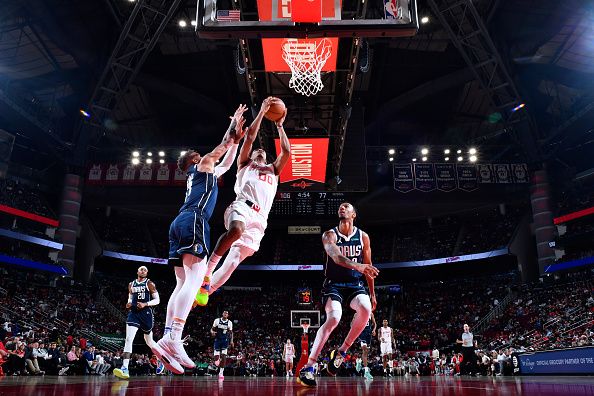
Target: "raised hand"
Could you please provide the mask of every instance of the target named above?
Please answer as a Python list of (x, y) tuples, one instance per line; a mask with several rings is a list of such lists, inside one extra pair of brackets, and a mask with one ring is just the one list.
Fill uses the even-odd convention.
[(271, 105), (273, 100), (276, 99), (273, 97), (267, 97), (262, 103), (260, 110), (260, 113), (265, 114), (267, 113), (270, 108)]
[(236, 110), (234, 114), (231, 118), (236, 120), (236, 122), (239, 122), (239, 118), (242, 117), (244, 112), (247, 111), (248, 107), (246, 105), (242, 104), (240, 104), (238, 108)]
[(242, 116), (241, 115), (235, 127), (234, 142), (234, 143), (238, 144), (245, 135), (247, 132), (249, 128), (247, 127), (243, 127), (246, 121), (244, 117)]
[(283, 124), (287, 115), (287, 111), (285, 108), (285, 111), (283, 115), (280, 119), (275, 122), (276, 126), (279, 127), (283, 126)]

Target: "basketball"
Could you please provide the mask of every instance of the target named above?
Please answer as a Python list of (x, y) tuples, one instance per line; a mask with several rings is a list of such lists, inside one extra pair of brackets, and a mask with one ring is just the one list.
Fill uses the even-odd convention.
[(266, 112), (265, 117), (269, 120), (274, 122), (280, 120), (283, 116), (286, 110), (286, 107), (284, 103), (281, 99), (275, 98), (277, 99), (274, 99), (267, 113)]

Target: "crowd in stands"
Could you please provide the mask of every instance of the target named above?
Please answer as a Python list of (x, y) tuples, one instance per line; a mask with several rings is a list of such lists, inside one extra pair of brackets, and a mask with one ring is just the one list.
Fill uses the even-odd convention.
[[(476, 336), (478, 342), (477, 361), (471, 370), (472, 374), (494, 375), (509, 373), (512, 353), (518, 351), (594, 345), (594, 279), (591, 272), (582, 272), (561, 282), (528, 284), (517, 286), (516, 274), (502, 274), (487, 278), (478, 277), (430, 282), (404, 283), (400, 294), (392, 295), (385, 289), (378, 288), (378, 309), (375, 314), (379, 326), (385, 317), (394, 329), (397, 346), (389, 372), (395, 375), (466, 374), (454, 342), (461, 337), (463, 323), (475, 324), (512, 292), (514, 297), (501, 316), (490, 323), (487, 330)], [(64, 279), (0, 268), (0, 286), (6, 290), (0, 294), (1, 321), (0, 339), (8, 353), (0, 357), (5, 373), (36, 375), (44, 373), (106, 375), (121, 364), (121, 352), (99, 345), (99, 340), (84, 336), (83, 330), (122, 336), (125, 328), (122, 317), (127, 299), (127, 284), (133, 277), (122, 278), (100, 273), (94, 286), (78, 284)], [(231, 349), (227, 369), (230, 375), (283, 375), (282, 346), (288, 337), (295, 344), (299, 355), (301, 330), (289, 328), (290, 310), (298, 308), (294, 297), (298, 286), (294, 284), (262, 285), (257, 282), (254, 286), (223, 290), (214, 294), (206, 307), (194, 309), (188, 319), (186, 348), (198, 367), (188, 374), (207, 375), (212, 367), (212, 338), (209, 331), (214, 320), (226, 309), (234, 323), (234, 337), (235, 347)], [(133, 375), (155, 374), (156, 362), (147, 349), (137, 346), (129, 367)], [(352, 315), (346, 308), (340, 323), (321, 354), (318, 369), (322, 373), (330, 349), (338, 346), (348, 331)], [(164, 302), (155, 309), (155, 339), (161, 337), (167, 299), (174, 285), (171, 279), (154, 279)], [(357, 375), (356, 368), (361, 349), (355, 343), (341, 370), (341, 375)], [(373, 340), (369, 366), (375, 376), (383, 374), (377, 340)], [(121, 314), (117, 315), (97, 300), (98, 285), (109, 301)], [(319, 287), (313, 287), (314, 304), (309, 309), (321, 310)], [(309, 329), (310, 344), (315, 336), (315, 329)], [(57, 328), (56, 323), (67, 323)]]
[(571, 180), (565, 185), (554, 188), (556, 207), (556, 215), (559, 216), (574, 212), (594, 206), (594, 183), (590, 180), (586, 180), (581, 183), (577, 183)]
[(39, 188), (35, 188), (12, 179), (0, 179), (0, 204), (8, 206), (25, 211), (39, 215), (52, 218), (56, 218), (55, 213), (42, 194), (39, 190)]

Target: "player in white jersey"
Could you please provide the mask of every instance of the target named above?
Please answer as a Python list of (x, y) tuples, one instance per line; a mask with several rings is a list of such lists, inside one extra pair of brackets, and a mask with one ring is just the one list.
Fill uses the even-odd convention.
[(295, 346), (292, 344), (290, 339), (287, 339), (287, 341), (284, 345), (283, 354), (283, 360), (285, 361), (286, 365), (286, 377), (292, 377), (293, 375), (292, 368), (293, 370), (293, 360), (295, 357)]
[(393, 330), (388, 325), (388, 320), (384, 319), (383, 322), (383, 326), (380, 328), (378, 336), (380, 343), (380, 350), (383, 362), (384, 375), (388, 374), (387, 373), (388, 365), (390, 365), (390, 371), (389, 375), (392, 376), (392, 358), (393, 348), (396, 349), (395, 340), (393, 336)]
[[(203, 283), (196, 297), (195, 305), (205, 306), (208, 301), (208, 296), (223, 285), (241, 262), (258, 251), (262, 239), (267, 225), (267, 219), (276, 193), (278, 182), (278, 176), (287, 163), (291, 154), (289, 141), (283, 127), (286, 111), (281, 119), (275, 122), (280, 138), (281, 152), (274, 162), (268, 164), (266, 152), (262, 149), (251, 150), (259, 130), (262, 119), (276, 98), (270, 97), (263, 101), (260, 111), (245, 133), (245, 140), (240, 150), (237, 162), (238, 169), (235, 187), (236, 198), (225, 211), (224, 221), (227, 231), (219, 238), (208, 263), (208, 270)], [(212, 272), (221, 258), (229, 249), (229, 252), (222, 265), (211, 277)]]

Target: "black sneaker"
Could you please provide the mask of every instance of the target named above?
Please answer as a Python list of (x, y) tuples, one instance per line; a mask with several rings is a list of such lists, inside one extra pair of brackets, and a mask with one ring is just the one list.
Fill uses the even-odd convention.
[(346, 353), (340, 352), (335, 349), (331, 351), (330, 355), (330, 359), (327, 367), (327, 371), (330, 376), (336, 376), (338, 371), (346, 356)]
[(311, 387), (316, 387), (317, 383), (316, 382), (315, 375), (313, 367), (303, 367), (300, 371), (297, 380), (297, 382), (304, 386)]

